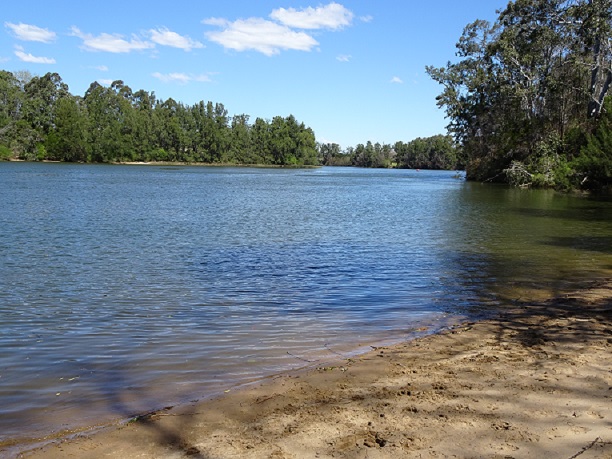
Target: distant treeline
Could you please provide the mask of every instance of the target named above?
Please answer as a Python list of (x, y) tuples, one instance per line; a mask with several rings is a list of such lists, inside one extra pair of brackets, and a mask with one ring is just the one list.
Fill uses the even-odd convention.
[(359, 144), (355, 147), (349, 147), (343, 151), (338, 144), (330, 143), (319, 145), (319, 153), (322, 164), (333, 166), (350, 166), (374, 168), (387, 168), (392, 167), (399, 168), (445, 170), (459, 169), (464, 168), (460, 150), (455, 143), (452, 137), (448, 135), (437, 135), (431, 137), (415, 139), (407, 143), (399, 141), (392, 145), (369, 142), (365, 145)]
[(0, 70), (0, 159), (49, 160), (77, 162), (167, 161), (242, 164), (297, 165), (317, 165), (318, 159), (314, 132), (292, 116), (285, 117), (277, 116), (270, 121), (258, 118), (251, 124), (248, 115), (228, 116), (228, 112), (221, 103), (203, 102), (188, 106), (171, 99), (163, 100), (157, 99), (154, 93), (141, 90), (135, 92), (119, 80), (106, 87), (94, 82), (82, 97), (73, 95), (57, 73), (49, 73), (40, 77), (24, 72), (13, 73)]
[(157, 161), (220, 164), (253, 164), (286, 166), (329, 165), (434, 169), (452, 169), (461, 166), (457, 149), (451, 137), (442, 135), (389, 145), (369, 142), (342, 150), (338, 144), (316, 144), (314, 132), (290, 115), (266, 120), (259, 117), (251, 124), (249, 115), (243, 114), (230, 117), (222, 103), (202, 102), (189, 106), (171, 99), (157, 99), (154, 93), (143, 90), (134, 91), (119, 79), (107, 87), (93, 82), (83, 97), (73, 95), (57, 73), (34, 76), (26, 72), (0, 72), (0, 159), (47, 160), (71, 162), (148, 162)]

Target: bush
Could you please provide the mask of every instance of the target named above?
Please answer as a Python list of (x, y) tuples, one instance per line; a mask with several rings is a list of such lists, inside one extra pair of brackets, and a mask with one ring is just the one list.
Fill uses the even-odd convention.
[(8, 160), (10, 159), (14, 156), (12, 151), (8, 147), (4, 145), (0, 145), (0, 160)]

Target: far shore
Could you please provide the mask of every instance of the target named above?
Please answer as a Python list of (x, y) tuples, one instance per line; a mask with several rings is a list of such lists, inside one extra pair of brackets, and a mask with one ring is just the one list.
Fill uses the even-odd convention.
[(23, 458), (95, 458), (112, 457), (177, 458), (184, 457), (213, 459), (236, 458), (274, 459), (325, 458), (367, 459), (386, 458), (591, 458), (612, 458), (612, 279), (593, 281), (582, 290), (545, 301), (515, 301), (491, 319), (455, 326), (438, 333), (388, 347), (373, 348), (369, 353), (301, 372), (285, 373), (255, 385), (229, 392), (222, 397), (140, 416), (129, 423), (113, 426), (94, 434), (77, 434), (19, 454)]
[(188, 166), (211, 167), (233, 167), (256, 168), (269, 168), (300, 169), (314, 169), (322, 167), (318, 165), (288, 165), (266, 164), (252, 164), (220, 163), (194, 162), (166, 161), (117, 161), (105, 163), (106, 162), (97, 162), (87, 163), (83, 162), (75, 163), (50, 160), (31, 161), (15, 158), (8, 158), (7, 162), (21, 162), (44, 163), (82, 164), (89, 164), (94, 165), (99, 164), (122, 165), (166, 166)]
[(233, 167), (256, 168), (278, 168), (301, 169), (310, 169), (319, 168), (322, 166), (310, 165), (286, 165), (264, 164), (246, 164), (224, 163), (189, 162), (158, 161), (142, 162), (132, 161), (134, 162), (113, 162), (109, 164), (124, 165), (141, 165), (164, 166), (190, 166), (213, 167)]

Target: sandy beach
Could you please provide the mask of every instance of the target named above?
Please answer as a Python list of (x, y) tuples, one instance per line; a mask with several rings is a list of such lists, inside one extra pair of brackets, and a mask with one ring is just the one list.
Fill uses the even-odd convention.
[(219, 398), (155, 412), (120, 426), (113, 426), (96, 433), (76, 435), (21, 454), (28, 458), (273, 458), (506, 458), (612, 458), (612, 281), (596, 281), (579, 292), (542, 302), (514, 302), (496, 317), (481, 322), (461, 324), (445, 331), (388, 347), (373, 349), (368, 353), (304, 371), (279, 375), (250, 386), (231, 391)]

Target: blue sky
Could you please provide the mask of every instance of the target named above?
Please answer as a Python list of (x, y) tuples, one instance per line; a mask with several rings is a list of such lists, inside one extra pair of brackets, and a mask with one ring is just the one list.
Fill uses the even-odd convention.
[(476, 19), (495, 20), (496, 11), (507, 4), (507, 0), (425, 1), (401, 0), (354, 0), (323, 2), (309, 0), (215, 1), (108, 0), (102, 3), (66, 0), (20, 0), (2, 6), (3, 29), (0, 33), (0, 68), (11, 71), (27, 70), (36, 75), (58, 72), (73, 94), (83, 95), (93, 80), (106, 84), (119, 78), (134, 90), (154, 91), (159, 99), (173, 98), (190, 105), (201, 100), (223, 103), (230, 115), (247, 113), (251, 119), (293, 115), (315, 131), (319, 142), (338, 142), (344, 148), (368, 141), (390, 143), (444, 133), (447, 122), (434, 100), (441, 88), (429, 78), (424, 69), (426, 65), (442, 66), (454, 57), (455, 45), (465, 25)]

